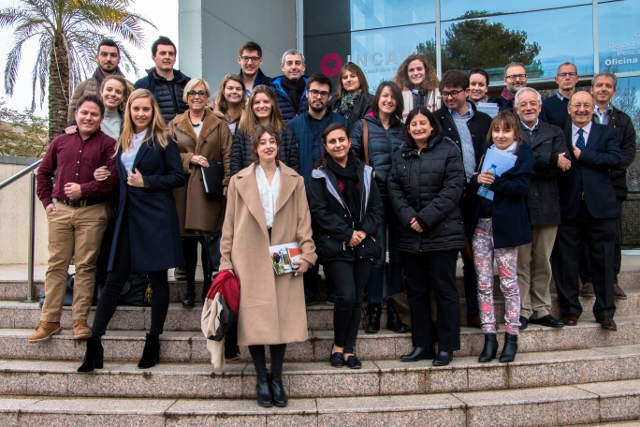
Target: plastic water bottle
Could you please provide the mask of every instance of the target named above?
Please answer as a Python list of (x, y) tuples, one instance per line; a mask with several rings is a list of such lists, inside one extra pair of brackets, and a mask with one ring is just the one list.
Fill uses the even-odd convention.
[[(489, 185), (485, 184), (482, 184), (479, 188), (477, 192), (478, 195), (482, 197), (486, 197), (488, 193), (489, 189)], [(492, 164), (490, 168), (486, 171), (492, 173), (495, 177), (496, 173), (496, 165)]]

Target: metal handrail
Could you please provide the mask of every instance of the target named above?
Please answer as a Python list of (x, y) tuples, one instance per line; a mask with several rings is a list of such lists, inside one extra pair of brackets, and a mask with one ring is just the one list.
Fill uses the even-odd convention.
[(30, 195), (29, 232), (28, 265), (28, 279), (27, 301), (31, 302), (35, 301), (34, 271), (35, 249), (35, 227), (36, 185), (36, 175), (35, 171), (43, 160), (39, 159), (28, 167), (22, 170), (0, 183), (0, 190), (11, 184), (27, 174), (31, 173), (30, 182)]

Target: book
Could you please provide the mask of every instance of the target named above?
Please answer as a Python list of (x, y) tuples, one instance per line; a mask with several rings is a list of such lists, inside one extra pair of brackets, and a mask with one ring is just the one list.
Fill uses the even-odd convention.
[(201, 167), (204, 185), (206, 194), (210, 196), (223, 196), (223, 187), (222, 182), (224, 178), (224, 167), (222, 161), (218, 160), (208, 160), (209, 164), (209, 168)]
[(279, 275), (295, 272), (298, 268), (298, 265), (293, 264), (293, 263), (302, 259), (301, 257), (302, 253), (298, 243), (292, 241), (291, 243), (269, 246), (269, 251), (275, 273)]

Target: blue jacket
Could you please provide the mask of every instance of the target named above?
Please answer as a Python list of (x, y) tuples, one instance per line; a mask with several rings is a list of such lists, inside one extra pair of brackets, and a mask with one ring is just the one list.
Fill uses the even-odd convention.
[[(281, 112), (283, 120), (286, 122), (302, 114), (308, 110), (308, 100), (306, 96), (306, 87), (301, 96), (298, 110), (296, 111), (288, 93), (282, 88), (282, 80), (285, 76), (278, 76), (280, 77), (273, 78), (271, 82), (271, 89), (273, 90), (276, 100)], [(301, 76), (306, 85), (308, 79), (306, 76)]]
[[(494, 249), (514, 247), (532, 242), (533, 238), (528, 212), (525, 200), (534, 172), (535, 157), (529, 144), (521, 143), (516, 152), (517, 159), (514, 167), (499, 176), (489, 188), (495, 193), (492, 205), (492, 222), (494, 245)], [(472, 240), (475, 228), (479, 218), (481, 207), (481, 197), (477, 195), (479, 185), (477, 180), (478, 174), (474, 174), (466, 189), (467, 193), (474, 202), (475, 210), (473, 218), (467, 229), (467, 239)]]
[(116, 160), (120, 185), (119, 190), (118, 213), (108, 267), (108, 271), (112, 271), (123, 219), (127, 217), (130, 233), (131, 259), (131, 272), (147, 272), (163, 270), (184, 265), (183, 251), (177, 210), (172, 190), (185, 185), (185, 177), (177, 143), (171, 138), (167, 147), (163, 150), (153, 138), (141, 144), (133, 165), (133, 170), (138, 169), (143, 178), (144, 188), (131, 187), (126, 183), (127, 172), (121, 161), (122, 148), (118, 150)]
[(573, 153), (572, 126), (568, 125), (565, 129), (565, 141), (571, 157), (572, 165), (570, 169), (562, 174), (559, 180), (560, 207), (562, 219), (572, 219), (578, 215), (582, 201), (583, 195), (588, 209), (592, 217), (600, 219), (608, 219), (620, 217), (620, 212), (610, 174), (611, 169), (620, 169), (622, 162), (622, 157), (618, 140), (618, 134), (616, 128), (593, 123), (587, 141), (585, 149), (581, 152), (580, 158), (576, 159)]
[(321, 157), (323, 148), (322, 137), (322, 132), (330, 125), (336, 122), (348, 127), (348, 120), (336, 113), (328, 111), (321, 124), (322, 128), (316, 136), (313, 131), (310, 125), (308, 111), (300, 115), (287, 123), (287, 126), (293, 130), (298, 144), (298, 149), (300, 158), (299, 165), (299, 170), (300, 174), (304, 179), (305, 185), (308, 189), (309, 182), (314, 165)]

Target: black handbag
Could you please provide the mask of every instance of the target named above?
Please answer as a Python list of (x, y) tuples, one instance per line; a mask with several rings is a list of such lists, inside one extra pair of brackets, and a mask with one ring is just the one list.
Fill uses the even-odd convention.
[(225, 199), (221, 210), (218, 216), (215, 227), (216, 231), (211, 232), (204, 234), (204, 242), (203, 246), (209, 265), (208, 271), (211, 272), (218, 271), (220, 266), (221, 257), (220, 248), (220, 242), (222, 234), (221, 223), (223, 222), (226, 209), (226, 199)]

